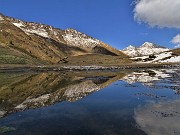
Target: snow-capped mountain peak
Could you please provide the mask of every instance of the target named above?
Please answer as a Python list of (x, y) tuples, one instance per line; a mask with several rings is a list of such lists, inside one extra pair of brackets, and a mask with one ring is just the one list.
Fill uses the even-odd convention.
[(139, 48), (166, 48), (159, 45), (153, 44), (155, 43), (146, 42), (142, 44)]
[(131, 45), (129, 45), (129, 46), (122, 50), (125, 50), (123, 51), (130, 50), (135, 50), (137, 48)]
[(140, 47), (141, 48), (152, 48), (156, 47), (156, 45), (152, 43), (148, 42), (143, 43)]
[(139, 54), (136, 47), (135, 47), (131, 45), (130, 45), (124, 49), (123, 50), (124, 53), (132, 57), (136, 56), (140, 55)]
[(161, 53), (162, 52), (169, 51), (169, 49), (149, 42), (147, 42), (143, 43), (140, 47), (135, 47), (131, 45), (123, 50), (123, 52), (131, 57), (144, 56), (155, 54)]

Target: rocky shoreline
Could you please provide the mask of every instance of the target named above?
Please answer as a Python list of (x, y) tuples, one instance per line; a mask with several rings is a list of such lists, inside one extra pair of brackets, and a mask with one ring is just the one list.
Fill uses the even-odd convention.
[(104, 66), (95, 65), (85, 66), (78, 66), (66, 65), (68, 66), (63, 65), (59, 65), (45, 66), (46, 65), (40, 66), (30, 66), (20, 65), (12, 66), (6, 65), (0, 66), (0, 72), (9, 72), (14, 71), (18, 72), (35, 71), (39, 72), (48, 71), (107, 71), (116, 71), (123, 70), (134, 69), (132, 70), (140, 69), (157, 68), (161, 68), (165, 69), (170, 68), (180, 68), (180, 63), (176, 63), (172, 64), (131, 64), (127, 65), (109, 66), (110, 65)]

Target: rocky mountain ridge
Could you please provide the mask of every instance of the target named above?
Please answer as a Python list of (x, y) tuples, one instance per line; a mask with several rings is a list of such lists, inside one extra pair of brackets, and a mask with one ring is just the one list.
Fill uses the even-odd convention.
[(14, 61), (14, 63), (23, 64), (29, 63), (36, 64), (42, 63), (43, 64), (54, 64), (68, 62), (63, 60), (70, 56), (75, 56), (91, 54), (99, 54), (106, 55), (127, 57), (128, 56), (114, 48), (102, 42), (83, 33), (77, 31), (73, 29), (69, 29), (63, 30), (47, 25), (31, 22), (27, 22), (9, 17), (0, 14), (0, 48), (3, 48), (4, 52), (1, 53), (0, 59), (0, 63), (7, 64), (10, 61)]

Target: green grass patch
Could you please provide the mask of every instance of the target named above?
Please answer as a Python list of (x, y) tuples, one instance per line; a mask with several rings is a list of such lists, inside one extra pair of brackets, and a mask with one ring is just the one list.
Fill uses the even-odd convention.
[(23, 58), (17, 56), (9, 55), (0, 55), (0, 64), (27, 64), (27, 60)]
[(3, 126), (5, 127), (0, 127), (0, 133), (5, 133), (10, 132), (16, 130), (14, 127), (9, 127)]

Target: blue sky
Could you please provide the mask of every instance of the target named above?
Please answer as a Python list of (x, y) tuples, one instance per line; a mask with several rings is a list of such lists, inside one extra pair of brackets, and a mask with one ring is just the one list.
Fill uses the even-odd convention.
[[(140, 23), (134, 20), (134, 13), (133, 11), (136, 5), (131, 3), (135, 0), (0, 0), (0, 12), (5, 15), (13, 17), (19, 19), (32, 22), (36, 22), (51, 25), (60, 29), (73, 28), (87, 34), (100, 40), (118, 49), (122, 49), (126, 47), (131, 44), (132, 45), (138, 46), (147, 41), (162, 45), (169, 48), (172, 48), (176, 45), (170, 42), (176, 35), (180, 33), (179, 27), (168, 25), (170, 24), (161, 24), (161, 22), (149, 23), (146, 16), (142, 18), (141, 12), (137, 11), (138, 17), (136, 18), (142, 22)], [(142, 14), (146, 13), (146, 10)], [(149, 1), (147, 0), (141, 0), (144, 1)]]

